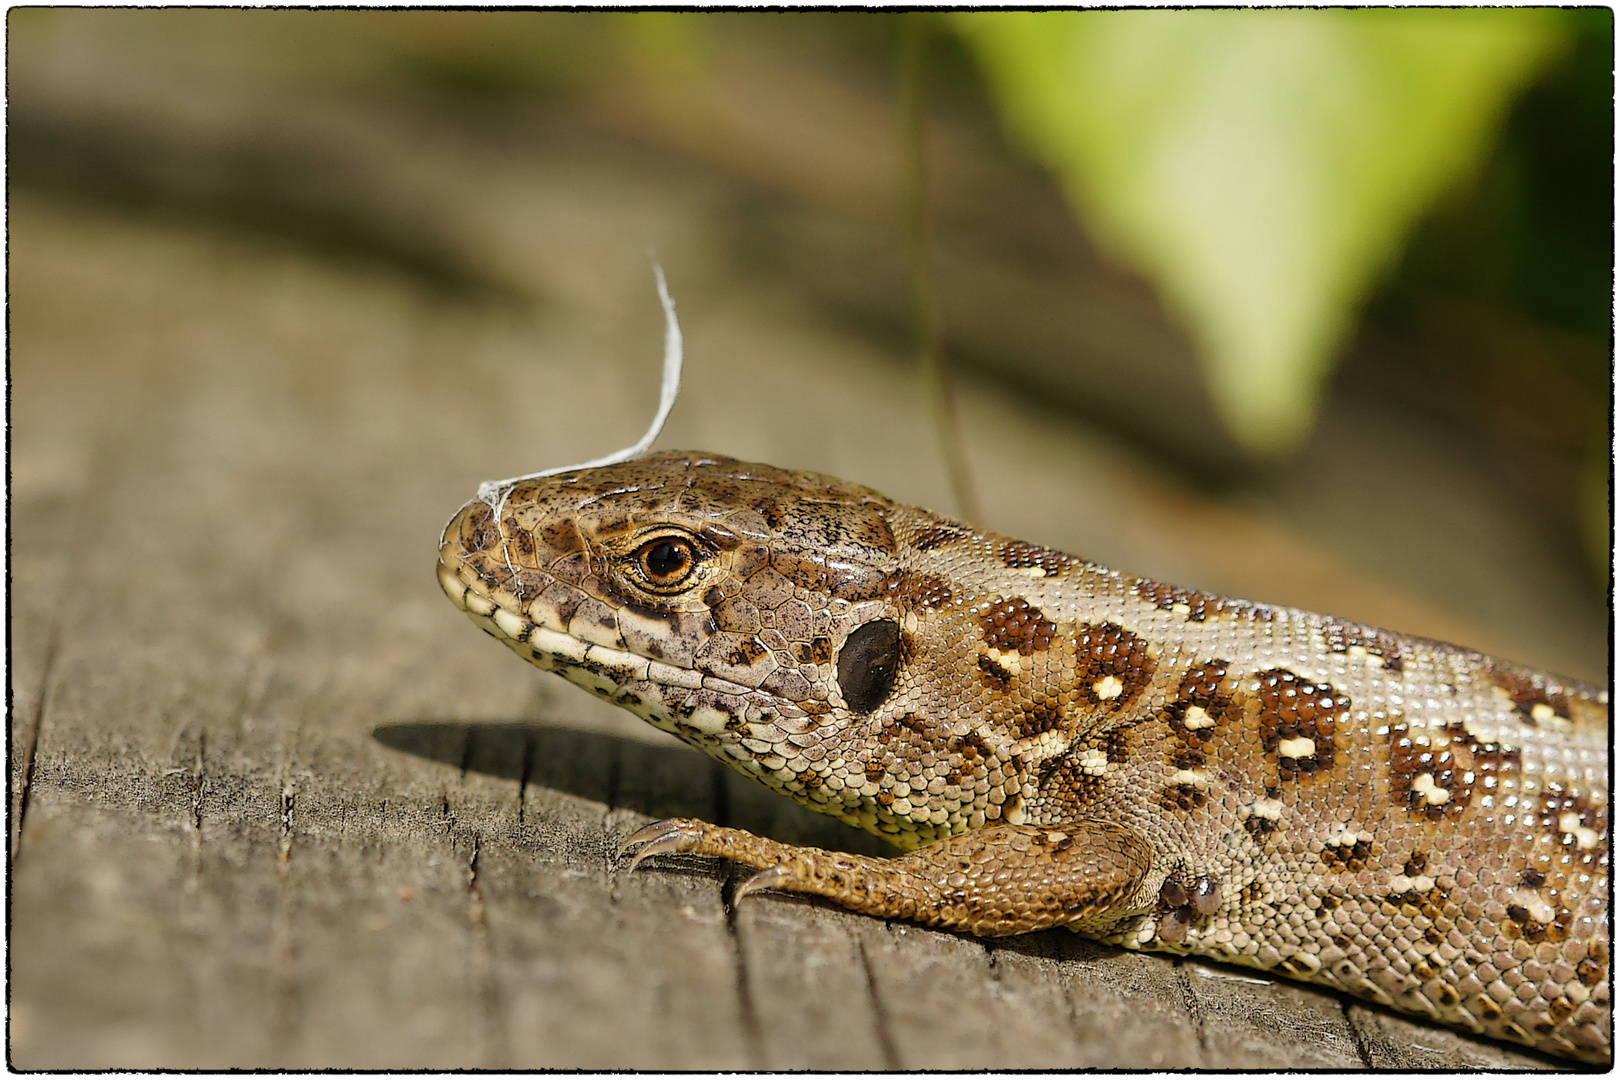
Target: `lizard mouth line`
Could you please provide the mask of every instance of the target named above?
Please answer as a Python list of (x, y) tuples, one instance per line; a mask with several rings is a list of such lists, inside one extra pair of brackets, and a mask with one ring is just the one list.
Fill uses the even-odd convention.
[[(767, 692), (694, 670), (677, 666), (551, 628), (501, 606), (497, 601), (471, 587), (449, 564), (440, 561), (439, 583), (451, 601), (487, 632), (542, 669), (554, 672), (595, 694), (627, 708), (662, 727), (705, 728), (696, 716), (677, 720), (660, 700), (663, 690), (706, 691), (721, 695), (754, 696)], [(646, 684), (648, 693), (637, 693), (636, 683)]]

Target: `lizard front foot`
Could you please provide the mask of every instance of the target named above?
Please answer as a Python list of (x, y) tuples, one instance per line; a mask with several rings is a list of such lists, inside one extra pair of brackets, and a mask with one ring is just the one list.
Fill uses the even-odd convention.
[(889, 860), (784, 844), (743, 831), (689, 819), (673, 819), (648, 825), (627, 839), (623, 850), (636, 849), (630, 870), (654, 854), (679, 852), (715, 856), (760, 870), (737, 890), (736, 899), (768, 888), (823, 896), (848, 909), (881, 918), (898, 918), (990, 936), (1017, 934), (1061, 925), (1094, 926), (1151, 908), (1157, 895), (1142, 887), (1152, 864), (1147, 843), (1129, 829), (1095, 822), (1067, 823), (1059, 826), (993, 825), (939, 840)]

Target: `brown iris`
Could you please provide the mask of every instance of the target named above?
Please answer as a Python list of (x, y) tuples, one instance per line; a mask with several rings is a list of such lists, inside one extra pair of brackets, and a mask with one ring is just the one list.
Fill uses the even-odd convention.
[(648, 541), (637, 550), (635, 558), (642, 575), (647, 583), (657, 589), (669, 589), (678, 587), (690, 577), (698, 561), (692, 542), (680, 536), (667, 536)]

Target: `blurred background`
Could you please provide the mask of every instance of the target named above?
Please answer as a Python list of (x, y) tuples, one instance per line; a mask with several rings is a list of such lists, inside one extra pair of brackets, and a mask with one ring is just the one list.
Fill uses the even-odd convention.
[[(804, 306), (809, 318), (866, 343), (872, 363), (914, 364), (918, 323), (904, 206), (926, 205), (926, 302), (938, 313), (945, 356), (967, 388), (990, 385), (1055, 421), (1095, 434), (1167, 490), (1259, 511), (1347, 559), (1483, 622), (1550, 596), (1585, 675), (1603, 675), (1602, 633), (1608, 588), (1613, 28), (1608, 10), (1005, 14), (112, 11), (37, 10), (10, 13), (8, 161), (12, 214), (82, 212), (221, 236), (409, 282), (421, 307), (483, 322), (542, 325), (564, 312), (636, 327), (624, 357), (657, 356), (643, 262), (656, 249), (688, 314), (743, 280)], [(980, 489), (1017, 463), (977, 458), (967, 469)], [(515, 434), (499, 474), (539, 465)], [(902, 120), (904, 91), (921, 95), (920, 127)], [(912, 145), (925, 149), (925, 185), (905, 165)], [(561, 452), (558, 461), (592, 457), (607, 445)], [(913, 449), (945, 469), (932, 438)], [(922, 62), (900, 70), (908, 36)], [(907, 493), (950, 502), (950, 487)]]
[[(663, 327), (648, 252), (665, 266), (686, 335), (686, 387), (660, 443), (844, 476), (898, 498), (1162, 581), (1336, 614), (1605, 683), (1609, 670), (1613, 25), (1608, 9), (1002, 13), (611, 13), (12, 8), (7, 14), (11, 1061), (23, 1068), (599, 1067), (604, 1068), (1521, 1067), (1528, 1058), (1296, 986), (1220, 978), (1204, 964), (1093, 948), (1065, 931), (995, 945), (775, 898), (728, 908), (717, 865), (622, 872), (618, 842), (650, 817), (698, 816), (795, 843), (872, 852), (881, 842), (778, 798), (642, 722), (495, 648), (443, 599), (430, 570), (443, 522), (486, 480), (589, 459), (635, 442), (655, 407)], [(942, 356), (956, 392), (948, 425), (922, 363)]]

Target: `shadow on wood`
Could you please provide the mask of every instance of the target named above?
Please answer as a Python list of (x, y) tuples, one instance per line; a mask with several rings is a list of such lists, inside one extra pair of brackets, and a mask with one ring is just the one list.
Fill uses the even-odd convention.
[(783, 842), (879, 856), (893, 856), (897, 850), (875, 837), (791, 802), (734, 773), (691, 749), (660, 746), (598, 733), (545, 724), (507, 721), (472, 722), (423, 720), (378, 725), (371, 736), (386, 747), (472, 772), (542, 787), (654, 818), (693, 817), (772, 837)]

